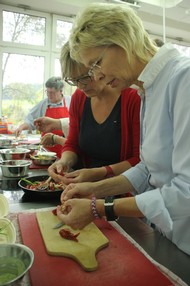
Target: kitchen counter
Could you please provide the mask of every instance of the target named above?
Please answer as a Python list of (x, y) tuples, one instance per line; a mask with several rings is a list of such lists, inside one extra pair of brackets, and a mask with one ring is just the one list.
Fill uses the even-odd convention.
[[(136, 218), (119, 218), (117, 223), (139, 244), (154, 260), (163, 265), (168, 269), (178, 276), (185, 282), (190, 286), (190, 274), (189, 269), (190, 261), (190, 257), (181, 251), (172, 243), (168, 239), (164, 237), (157, 231), (143, 222), (143, 220)], [(19, 188), (18, 183), (19, 179), (11, 179), (3, 178), (0, 173), (0, 193), (4, 194), (8, 200), (10, 207), (10, 212), (20, 212), (25, 210), (34, 209), (44, 208), (56, 206), (59, 202), (59, 198), (49, 200), (39, 197), (31, 197), (26, 194)], [(31, 170), (28, 175), (29, 176), (42, 175), (47, 174), (47, 170)]]

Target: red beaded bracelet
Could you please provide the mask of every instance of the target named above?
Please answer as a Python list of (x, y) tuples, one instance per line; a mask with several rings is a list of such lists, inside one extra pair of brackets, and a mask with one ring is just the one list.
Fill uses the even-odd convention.
[(105, 166), (106, 170), (107, 174), (106, 172), (105, 178), (109, 178), (115, 176), (115, 175), (112, 168), (109, 166)]
[(91, 202), (92, 213), (95, 218), (100, 218), (100, 217), (97, 211), (96, 206), (96, 200), (95, 196), (93, 196)]

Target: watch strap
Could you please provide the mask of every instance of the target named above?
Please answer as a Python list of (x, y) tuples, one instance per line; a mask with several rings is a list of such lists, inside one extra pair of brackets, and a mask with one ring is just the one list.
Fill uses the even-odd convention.
[(113, 221), (117, 219), (118, 217), (115, 215), (114, 210), (114, 197), (112, 196), (108, 196), (110, 197), (106, 197), (105, 200), (104, 204), (105, 210), (105, 214), (108, 221)]

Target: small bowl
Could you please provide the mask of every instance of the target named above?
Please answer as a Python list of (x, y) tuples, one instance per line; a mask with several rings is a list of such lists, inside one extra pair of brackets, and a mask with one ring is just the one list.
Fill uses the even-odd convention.
[(7, 198), (2, 194), (0, 194), (0, 218), (1, 218), (7, 215), (9, 211), (9, 204)]
[(9, 149), (4, 149), (0, 150), (0, 153), (3, 160), (21, 160), (26, 158), (26, 153), (27, 155), (30, 151), (29, 149), (19, 148), (13, 148)]
[(16, 230), (14, 226), (10, 220), (6, 218), (0, 218), (0, 244), (5, 243), (15, 243), (16, 241)]
[(34, 259), (34, 254), (32, 250), (26, 246), (21, 244), (0, 244), (0, 267), (1, 271), (0, 280), (0, 286), (5, 285), (9, 285), (9, 284), (14, 282), (21, 278), (31, 267), (33, 263)]
[(29, 158), (29, 155), (33, 155), (36, 154), (39, 149), (39, 146), (34, 144), (27, 144), (29, 145), (25, 144), (27, 145), (21, 145), (18, 147), (30, 150), (30, 152), (26, 154), (26, 158)]
[(11, 145), (12, 141), (12, 139), (2, 138), (0, 138), (0, 147), (4, 147), (10, 145)]
[(29, 166), (31, 165), (31, 161), (27, 160), (4, 160), (6, 161), (1, 162), (0, 166), (2, 171), (3, 176), (8, 177), (18, 178), (27, 175), (29, 170)]
[(30, 157), (32, 161), (35, 165), (45, 166), (46, 165), (50, 165), (55, 162), (55, 160), (58, 158), (55, 156), (47, 156), (43, 155), (43, 156), (36, 155), (31, 157)]
[(47, 157), (51, 156), (50, 157), (56, 156), (56, 153), (55, 152), (51, 152), (45, 151), (47, 152), (39, 151), (37, 153), (38, 156), (47, 156), (45, 157), (49, 156)]

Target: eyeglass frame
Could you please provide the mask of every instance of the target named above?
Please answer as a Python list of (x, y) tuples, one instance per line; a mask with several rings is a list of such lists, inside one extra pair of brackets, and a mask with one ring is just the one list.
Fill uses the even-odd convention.
[(89, 76), (93, 77), (94, 75), (94, 69), (96, 68), (100, 70), (101, 69), (101, 65), (98, 65), (99, 62), (102, 62), (104, 55), (109, 46), (106, 46), (106, 47), (99, 58), (93, 63), (91, 65), (89, 68), (88, 73)]
[[(48, 91), (46, 88), (45, 92), (47, 95), (50, 94), (56, 95), (57, 92), (61, 92), (62, 94), (62, 89), (58, 89), (58, 90), (54, 88), (56, 90), (52, 91)], [(50, 89), (52, 89), (51, 87)], [(49, 87), (48, 86), (48, 88), (49, 88)]]
[[(91, 81), (89, 82), (92, 82), (92, 78), (89, 74), (85, 74), (87, 75), (84, 75), (80, 77), (76, 78), (66, 77), (64, 78), (65, 82), (72, 86), (77, 86), (78, 88), (79, 83), (86, 86), (88, 83), (82, 82), (81, 80), (85, 78), (87, 78)], [(71, 83), (75, 81), (76, 81), (76, 83)]]

